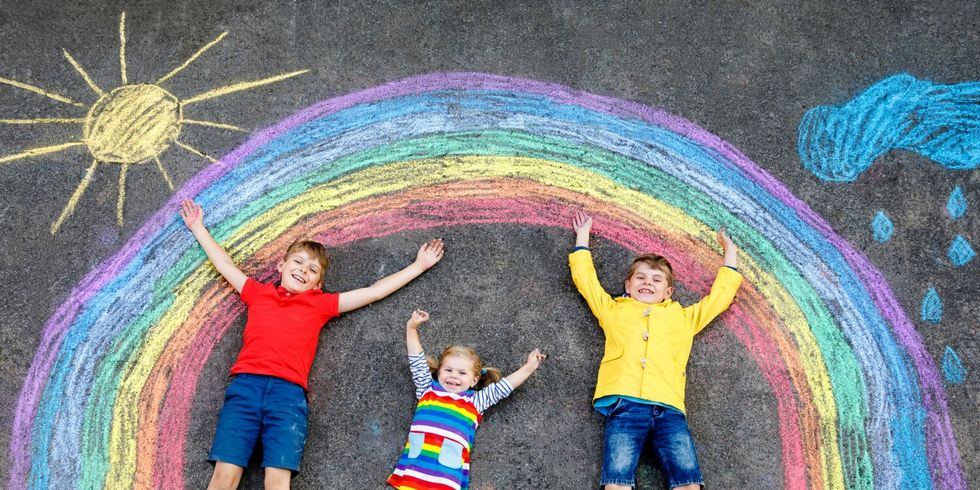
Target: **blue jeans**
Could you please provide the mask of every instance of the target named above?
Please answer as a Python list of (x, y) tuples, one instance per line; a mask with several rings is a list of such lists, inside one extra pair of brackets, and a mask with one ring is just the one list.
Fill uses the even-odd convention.
[(307, 434), (308, 405), (303, 388), (297, 384), (272, 376), (238, 373), (227, 388), (224, 404), (221, 410), (209, 459), (246, 467), (257, 441), (260, 436), (263, 448), (262, 467), (282, 468), (298, 472)]
[(600, 485), (615, 484), (635, 487), (636, 468), (644, 445), (649, 441), (665, 471), (670, 488), (692, 484), (704, 485), (695, 448), (684, 414), (677, 410), (657, 405), (640, 403), (620, 399), (606, 417), (603, 464)]

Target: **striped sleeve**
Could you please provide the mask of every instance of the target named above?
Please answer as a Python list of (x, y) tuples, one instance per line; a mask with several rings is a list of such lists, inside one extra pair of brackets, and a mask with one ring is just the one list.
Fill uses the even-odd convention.
[(481, 413), (511, 394), (513, 392), (513, 388), (505, 378), (500, 381), (490, 385), (476, 392), (473, 401), (475, 407)]
[(416, 396), (419, 400), (426, 390), (431, 386), (432, 378), (430, 369), (424, 352), (417, 355), (409, 355), (408, 359), (412, 376), (412, 380), (416, 387)]

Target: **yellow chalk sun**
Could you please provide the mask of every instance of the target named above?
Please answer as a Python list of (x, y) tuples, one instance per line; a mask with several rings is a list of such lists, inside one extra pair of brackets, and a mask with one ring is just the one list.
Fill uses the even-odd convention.
[[(79, 118), (0, 119), (0, 124), (82, 124), (82, 139), (61, 144), (34, 148), (0, 158), (0, 164), (61, 151), (84, 145), (94, 159), (58, 218), (51, 226), (50, 231), (54, 235), (71, 214), (90, 183), (100, 163), (117, 164), (120, 168), (116, 215), (118, 224), (122, 226), (127, 174), (130, 165), (154, 162), (171, 192), (175, 187), (159, 156), (173, 145), (215, 163), (214, 158), (179, 140), (182, 127), (186, 124), (241, 131), (237, 126), (208, 121), (184, 118), (184, 108), (198, 102), (276, 82), (302, 74), (309, 70), (296, 71), (258, 80), (239, 82), (207, 91), (181, 100), (160, 85), (180, 72), (226, 36), (226, 31), (201, 48), (183, 63), (153, 83), (130, 84), (127, 78), (125, 49), (126, 41), (124, 11), (119, 22), (120, 46), (119, 59), (122, 85), (108, 92), (102, 90), (72, 56), (64, 49), (63, 55), (98, 97), (88, 108), (87, 115)], [(72, 106), (83, 107), (87, 106), (70, 98), (32, 85), (0, 77), (0, 83), (35, 93)]]

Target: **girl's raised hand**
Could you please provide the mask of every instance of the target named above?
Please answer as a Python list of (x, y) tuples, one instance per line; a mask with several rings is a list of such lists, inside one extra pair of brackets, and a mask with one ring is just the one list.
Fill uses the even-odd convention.
[(429, 315), (425, 310), (418, 310), (413, 311), (412, 315), (407, 324), (407, 328), (416, 328), (420, 325), (425, 322), (429, 320)]
[(530, 352), (527, 359), (527, 365), (535, 369), (548, 357), (544, 354), (537, 348)]
[(440, 261), (443, 255), (443, 242), (441, 238), (435, 238), (423, 244), (420, 248), (417, 254), (416, 262), (426, 269), (430, 268)]

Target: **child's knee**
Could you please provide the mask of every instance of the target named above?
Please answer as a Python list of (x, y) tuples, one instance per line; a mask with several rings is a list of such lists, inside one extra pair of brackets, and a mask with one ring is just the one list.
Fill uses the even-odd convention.
[(242, 476), (243, 468), (236, 465), (218, 461), (220, 462), (216, 462), (214, 471), (207, 490), (232, 490), (236, 489)]

